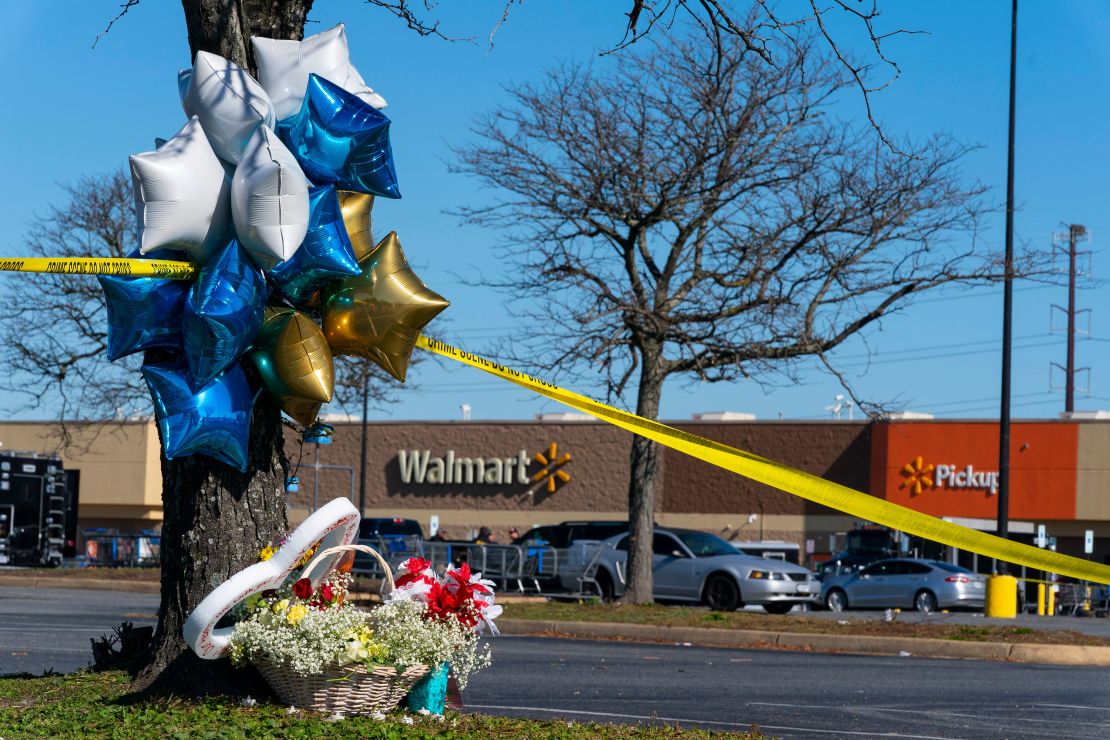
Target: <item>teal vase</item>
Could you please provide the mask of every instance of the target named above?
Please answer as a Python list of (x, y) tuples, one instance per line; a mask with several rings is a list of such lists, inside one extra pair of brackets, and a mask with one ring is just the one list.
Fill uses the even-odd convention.
[(449, 664), (443, 663), (414, 684), (407, 697), (407, 704), (409, 712), (417, 712), (425, 708), (433, 714), (443, 715), (445, 706), (449, 669)]

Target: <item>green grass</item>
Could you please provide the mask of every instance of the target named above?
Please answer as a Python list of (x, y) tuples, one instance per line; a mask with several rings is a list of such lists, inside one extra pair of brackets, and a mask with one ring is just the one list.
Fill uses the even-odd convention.
[[(401, 714), (395, 712), (382, 722), (368, 717), (351, 717), (332, 723), (320, 714), (298, 710), (290, 714), (286, 707), (262, 701), (250, 708), (230, 699), (211, 698), (202, 700), (170, 699), (130, 700), (127, 696), (128, 679), (125, 673), (77, 673), (64, 675), (0, 677), (0, 736), (5, 740), (49, 738), (171, 738), (179, 740), (198, 738), (487, 738), (701, 738), (715, 735), (703, 730), (686, 730), (659, 723), (649, 726), (614, 725), (555, 720), (535, 721), (450, 712), (442, 721), (415, 715), (413, 725), (404, 725)], [(760, 738), (758, 731), (739, 737)]]
[(810, 634), (828, 634), (909, 637), (1015, 643), (1055, 644), (1089, 646), (1110, 646), (1110, 639), (1067, 630), (1041, 630), (1015, 626), (963, 625), (941, 621), (926, 623), (912, 623), (897, 620), (888, 624), (882, 620), (832, 619), (789, 615), (778, 616), (748, 612), (716, 612), (697, 607), (647, 605), (594, 604), (551, 601), (553, 602), (507, 604), (503, 618), (548, 621), (567, 621), (642, 624), (673, 627), (696, 627)]

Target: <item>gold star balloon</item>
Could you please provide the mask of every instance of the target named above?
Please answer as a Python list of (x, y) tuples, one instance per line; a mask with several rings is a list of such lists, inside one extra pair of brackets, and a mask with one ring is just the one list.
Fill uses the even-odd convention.
[(267, 308), (263, 324), (249, 356), (257, 368), (267, 390), (278, 399), (286, 413), (300, 424), (308, 426), (315, 422), (322, 404), (331, 400), (334, 389), (334, 367), (331, 349), (321, 329), (307, 314), (288, 308)]
[(363, 269), (361, 276), (346, 278), (332, 285), (326, 294), (322, 314), (324, 331), (333, 353), (366, 358), (376, 362), (403, 383), (416, 339), (424, 326), (449, 305), (448, 301), (425, 285), (409, 267), (396, 233), (391, 231), (360, 263)]
[(374, 202), (374, 195), (350, 191), (339, 190), (337, 191), (344, 223), (348, 236), (354, 248), (356, 260), (361, 263), (374, 248), (374, 243), (371, 228), (372, 224), (371, 215)]

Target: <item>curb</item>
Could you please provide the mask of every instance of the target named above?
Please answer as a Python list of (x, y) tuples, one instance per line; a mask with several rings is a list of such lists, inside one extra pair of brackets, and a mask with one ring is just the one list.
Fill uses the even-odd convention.
[(0, 575), (0, 586), (32, 588), (92, 589), (139, 593), (160, 593), (160, 582), (115, 580), (104, 578), (68, 577), (42, 577), (15, 575)]
[(862, 654), (897, 655), (904, 652), (916, 657), (987, 660), (992, 659), (1019, 662), (1067, 665), (1110, 666), (1110, 647), (961, 641), (926, 638), (791, 633), (632, 624), (499, 619), (497, 623), (502, 634), (520, 636), (555, 637), (568, 636), (589, 639), (634, 640), (695, 645), (702, 647), (747, 648), (782, 647), (809, 650), (831, 650)]

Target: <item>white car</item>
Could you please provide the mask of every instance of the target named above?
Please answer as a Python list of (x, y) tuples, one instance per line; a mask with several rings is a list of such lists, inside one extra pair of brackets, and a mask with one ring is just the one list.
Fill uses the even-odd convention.
[[(703, 603), (715, 610), (730, 611), (746, 605), (760, 605), (771, 614), (784, 614), (798, 604), (817, 604), (821, 584), (809, 570), (793, 563), (754, 557), (740, 553), (734, 546), (713, 534), (694, 530), (656, 528), (653, 538), (653, 597), (658, 600)], [(604, 599), (619, 598), (624, 594), (628, 541), (628, 533), (604, 539), (597, 561), (596, 583)]]

